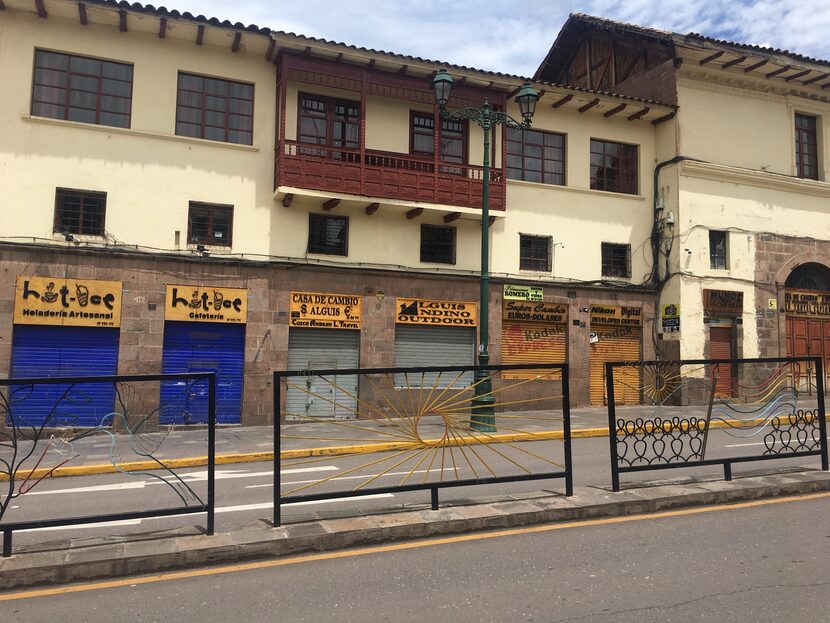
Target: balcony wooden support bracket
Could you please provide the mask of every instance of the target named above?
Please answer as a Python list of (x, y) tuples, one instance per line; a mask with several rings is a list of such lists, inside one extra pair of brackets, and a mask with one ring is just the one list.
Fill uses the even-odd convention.
[(409, 66), (405, 64), (401, 66), (397, 73), (401, 75), (407, 74), (406, 73), (407, 71)]
[(39, 18), (47, 18), (48, 14), (45, 7), (43, 0), (35, 0), (36, 11)]
[(5, 10), (5, 5), (3, 1), (4, 0), (0, 0), (0, 11)]
[(197, 29), (196, 44), (197, 45), (201, 46), (203, 42), (204, 35), (205, 29), (204, 25), (199, 25)]
[(330, 211), (339, 205), (341, 199), (332, 198), (334, 199), (330, 199), (323, 203), (322, 208), (326, 211)]
[(627, 106), (627, 104), (621, 104), (616, 107), (604, 113), (604, 117), (608, 118), (623, 111)]
[(78, 5), (79, 18), (81, 25), (88, 26), (88, 19), (86, 5), (83, 3), (79, 2)]
[(365, 209), (365, 211), (366, 215), (370, 216), (377, 212), (378, 209), (380, 204), (377, 202), (376, 202), (369, 204)]
[(234, 52), (238, 52), (241, 44), (241, 39), (242, 33), (237, 31), (234, 35), (233, 44), (232, 42), (231, 51)]
[(563, 106), (569, 102), (574, 98), (573, 94), (568, 94), (563, 97), (550, 105), (552, 108), (557, 109)]
[(127, 11), (123, 9), (118, 11), (119, 15), (119, 32), (128, 32), (127, 19)]
[(779, 75), (783, 73), (791, 70), (793, 68), (790, 66), (785, 66), (787, 67), (780, 68), (776, 70), (766, 74), (766, 78), (771, 78)]
[(749, 67), (744, 68), (744, 72), (747, 73), (760, 68), (767, 64), (770, 60), (766, 59), (761, 61), (749, 66)]
[(727, 69), (741, 63), (747, 59), (747, 56), (740, 56), (723, 64), (721, 68), (723, 69)]
[(830, 88), (830, 82), (827, 83), (821, 86), (822, 90), (829, 88)]
[(496, 220), (496, 217), (492, 216), (491, 216), (489, 217), (488, 218), (488, 227), (492, 227)]
[(644, 116), (650, 111), (650, 107), (645, 107), (639, 111), (628, 116), (628, 120), (631, 121), (638, 120)]
[(600, 102), (599, 98), (596, 98), (579, 108), (579, 112), (582, 113), (586, 112), (591, 109), (598, 105)]
[(798, 78), (804, 77), (813, 71), (808, 69), (792, 75), (785, 78), (785, 81), (789, 82)]
[(675, 117), (676, 116), (676, 112), (672, 112), (666, 115), (660, 117), (656, 119), (652, 120), (652, 124), (656, 126)]
[(158, 34), (159, 38), (163, 39), (166, 37), (167, 23), (167, 18), (161, 17), (159, 25), (159, 32)]
[(455, 221), (460, 218), (461, 214), (460, 212), (451, 212), (453, 213), (446, 214), (443, 218), (444, 223), (451, 223)]
[(371, 69), (370, 70), (374, 68), (376, 61), (376, 59), (370, 59), (370, 60), (367, 66), (367, 69)]
[(704, 65), (719, 58), (726, 53), (723, 51), (719, 51), (699, 61), (699, 65)]
[(283, 207), (287, 208), (291, 206), (292, 203), (294, 198), (294, 194), (292, 193), (288, 193), (283, 197), (282, 202)]
[(271, 61), (273, 57), (276, 45), (276, 41), (272, 39), (269, 44), (268, 48), (266, 52), (266, 61)]
[(830, 77), (830, 73), (824, 73), (826, 74), (821, 74), (806, 81), (802, 82), (803, 85), (808, 85), (825, 79), (829, 77)]
[(406, 212), (406, 218), (409, 220), (416, 218), (422, 214), (424, 210), (423, 208), (415, 208)]

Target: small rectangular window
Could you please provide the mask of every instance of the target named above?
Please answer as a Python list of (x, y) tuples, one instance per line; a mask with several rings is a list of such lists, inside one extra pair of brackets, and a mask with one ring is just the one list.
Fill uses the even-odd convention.
[(420, 261), (425, 262), (449, 264), (455, 264), (456, 258), (456, 227), (428, 225), (424, 224), (421, 228)]
[(130, 128), (133, 69), (132, 65), (43, 50), (36, 50), (31, 110), (33, 116), (45, 117), (101, 125)]
[(508, 179), (528, 181), (548, 184), (565, 185), (565, 135), (557, 133), (509, 128), (507, 132), (506, 149), (507, 156), (506, 169)]
[(227, 80), (183, 73), (179, 73), (177, 94), (176, 135), (248, 145), (252, 145), (253, 119), (254, 85)]
[(58, 188), (56, 192), (56, 201), (53, 231), (57, 233), (96, 236), (103, 236), (105, 231), (106, 193), (90, 191)]
[(547, 236), (528, 235), (520, 234), (520, 270), (534, 271), (539, 272), (551, 272), (552, 238)]
[(590, 144), (590, 189), (629, 194), (638, 194), (638, 146), (596, 139), (591, 139)]
[(795, 118), (795, 149), (797, 177), (817, 180), (819, 179), (818, 158), (817, 117), (796, 113)]
[(626, 244), (602, 243), (601, 247), (602, 263), (602, 277), (622, 278), (627, 279), (631, 277), (630, 253), (631, 246)]
[(709, 231), (710, 263), (711, 269), (728, 269), (728, 243), (727, 232), (723, 231)]
[(232, 242), (233, 207), (228, 205), (222, 205), (194, 202), (190, 202), (188, 220), (188, 243), (215, 246), (231, 246)]
[(312, 253), (348, 256), (348, 217), (311, 213), (309, 219), (308, 253)]

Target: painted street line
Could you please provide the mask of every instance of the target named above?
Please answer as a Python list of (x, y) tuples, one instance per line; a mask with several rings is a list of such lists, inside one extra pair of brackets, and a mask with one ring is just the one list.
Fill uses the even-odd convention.
[[(356, 476), (348, 476), (332, 478), (326, 482), (337, 482), (347, 480), (366, 479), (378, 476), (398, 476), (410, 474), (423, 474), (428, 470), (416, 470), (411, 472), (410, 471), (390, 472), (383, 474), (368, 474)], [(284, 486), (292, 485), (309, 484), (319, 481), (315, 480), (306, 480), (286, 482), (280, 483)], [(246, 489), (254, 488), (271, 487), (272, 483), (252, 485), (245, 486)], [(453, 471), (454, 468), (448, 467), (444, 467), (443, 471)], [(430, 472), (441, 472), (440, 468), (430, 469)], [(282, 473), (287, 473), (283, 471)]]
[(82, 529), (106, 527), (112, 527), (138, 525), (143, 521), (140, 519), (133, 519), (131, 520), (124, 520), (108, 522), (92, 523), (64, 526), (59, 526), (44, 528), (38, 528), (15, 531), (20, 533), (29, 532), (35, 532), (56, 531)]

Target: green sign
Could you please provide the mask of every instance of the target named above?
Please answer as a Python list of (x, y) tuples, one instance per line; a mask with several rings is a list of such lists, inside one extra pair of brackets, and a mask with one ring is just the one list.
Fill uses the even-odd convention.
[(505, 300), (515, 300), (535, 302), (541, 302), (543, 299), (543, 288), (541, 287), (513, 285), (505, 284), (504, 287), (504, 293), (503, 295)]

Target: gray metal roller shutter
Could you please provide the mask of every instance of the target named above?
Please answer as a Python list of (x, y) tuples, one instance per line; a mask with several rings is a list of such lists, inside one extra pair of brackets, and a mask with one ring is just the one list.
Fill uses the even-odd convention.
[[(289, 378), (288, 382), (299, 387), (287, 387), (285, 419), (302, 421), (307, 416), (323, 419), (355, 419), (357, 407), (358, 375), (337, 375), (322, 378), (315, 376)], [(290, 328), (289, 333), (288, 360), (288, 370), (355, 369), (359, 367), (359, 331), (345, 330)]]
[[(475, 364), (476, 329), (471, 327), (456, 327), (422, 326), (400, 324), (396, 325), (395, 343), (395, 367), (443, 366), (466, 366)], [(442, 373), (436, 387), (446, 387), (450, 385), (462, 387), (472, 384), (474, 375), (470, 370), (456, 380), (457, 373)], [(420, 376), (397, 374), (395, 380), (396, 386), (402, 387), (421, 384)], [(424, 375), (423, 384), (431, 387), (435, 381), (437, 373)]]

